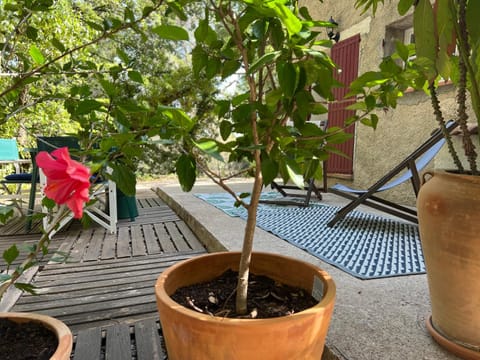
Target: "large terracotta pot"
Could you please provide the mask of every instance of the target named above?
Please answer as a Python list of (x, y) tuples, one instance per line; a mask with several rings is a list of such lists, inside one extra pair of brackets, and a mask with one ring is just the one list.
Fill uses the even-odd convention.
[(71, 331), (64, 323), (59, 320), (49, 316), (33, 313), (0, 312), (0, 318), (7, 318), (12, 321), (19, 323), (38, 322), (55, 333), (58, 341), (57, 349), (50, 360), (69, 360), (73, 344), (73, 337)]
[(155, 288), (160, 319), (168, 354), (170, 360), (210, 360), (223, 359), (234, 360), (238, 359), (259, 360), (279, 359), (320, 360), (323, 351), (325, 339), (333, 310), (336, 290), (333, 280), (327, 273), (312, 265), (301, 261), (273, 254), (261, 253), (254, 253), (251, 265), (251, 272), (260, 275), (265, 275), (289, 285), (301, 287), (319, 298), (319, 303), (314, 307), (289, 316), (269, 319), (230, 319), (205, 315), (186, 308), (173, 301), (170, 296), (177, 288), (213, 279), (228, 269), (238, 270), (240, 253), (236, 252), (210, 254), (190, 259), (175, 265), (160, 275)]
[(465, 359), (480, 359), (480, 177), (443, 172), (434, 172), (429, 180), (421, 187), (417, 202), (420, 234), (426, 266), (432, 309), (432, 316), (427, 322), (427, 327), (434, 338), (443, 346)]

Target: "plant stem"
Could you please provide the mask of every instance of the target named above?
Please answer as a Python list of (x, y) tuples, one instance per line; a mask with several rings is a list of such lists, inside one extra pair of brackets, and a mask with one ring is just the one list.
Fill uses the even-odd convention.
[(434, 114), (442, 132), (444, 137), (447, 142), (448, 150), (451, 155), (455, 165), (459, 171), (463, 172), (464, 168), (453, 145), (452, 140), (450, 133), (446, 130), (445, 120), (441, 109), (440, 104), (434, 83), (432, 82), (429, 86), (430, 95), (432, 106), (434, 110)]

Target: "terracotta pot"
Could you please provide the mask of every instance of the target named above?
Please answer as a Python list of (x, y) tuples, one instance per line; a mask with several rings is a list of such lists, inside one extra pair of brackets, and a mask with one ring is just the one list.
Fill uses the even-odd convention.
[(25, 323), (33, 321), (42, 323), (47, 328), (54, 332), (56, 334), (58, 341), (58, 345), (57, 349), (50, 360), (69, 360), (73, 344), (73, 337), (69, 328), (61, 321), (49, 316), (39, 314), (31, 313), (0, 312), (0, 318), (8, 318), (8, 319), (18, 323)]
[(213, 279), (229, 269), (237, 271), (241, 253), (235, 252), (209, 254), (184, 261), (168, 269), (158, 277), (155, 289), (159, 314), (168, 354), (170, 360), (188, 360), (245, 359), (252, 360), (285, 359), (320, 360), (322, 354), (326, 335), (333, 310), (336, 290), (333, 280), (326, 272), (308, 263), (274, 254), (256, 253), (252, 256), (251, 272), (260, 275), (265, 275), (288, 285), (295, 286), (305, 289), (319, 299), (318, 305), (293, 315), (268, 319), (230, 319), (205, 315), (186, 308), (173, 301), (169, 295), (174, 293), (177, 288)]
[(426, 266), (432, 309), (432, 317), (428, 321), (427, 326), (431, 334), (440, 344), (461, 357), (468, 359), (480, 359), (480, 177), (443, 172), (435, 172), (431, 178), (421, 187), (417, 202), (420, 234)]

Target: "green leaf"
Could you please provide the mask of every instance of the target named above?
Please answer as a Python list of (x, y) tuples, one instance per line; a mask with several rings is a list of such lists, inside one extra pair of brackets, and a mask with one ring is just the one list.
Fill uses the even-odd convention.
[(78, 115), (83, 115), (99, 109), (102, 107), (102, 103), (99, 102), (95, 100), (88, 99), (83, 101), (79, 102), (75, 110), (75, 114)]
[(224, 162), (224, 158), (221, 155), (218, 150), (218, 146), (216, 142), (212, 140), (208, 139), (204, 140), (202, 140), (193, 143), (203, 152), (221, 162)]
[(184, 154), (182, 154), (179, 158), (176, 163), (176, 172), (181, 186), (183, 191), (189, 191), (192, 189), (196, 179), (196, 166), (195, 159), (191, 156)]
[(26, 36), (31, 40), (36, 41), (38, 37), (38, 30), (35, 28), (31, 26), (27, 26), (26, 32)]
[(116, 184), (120, 191), (122, 191), (125, 195), (130, 196), (134, 196), (136, 191), (135, 189), (136, 185), (136, 177), (134, 171), (128, 166), (121, 164), (113, 163), (108, 164), (113, 169), (111, 176), (112, 179)]
[(235, 74), (240, 67), (241, 65), (241, 63), (236, 60), (228, 60), (223, 63), (222, 72), (222, 79), (224, 79), (230, 76), (231, 75)]
[(104, 29), (102, 25), (96, 23), (91, 21), (85, 21), (86, 24), (93, 29), (98, 31), (102, 31), (102, 33)]
[(256, 61), (250, 66), (249, 71), (248, 73), (251, 74), (257, 71), (261, 68), (265, 66), (274, 62), (281, 55), (281, 51), (274, 51), (276, 52), (271, 52), (264, 55)]
[(286, 63), (278, 66), (278, 77), (279, 83), (286, 97), (291, 98), (296, 91), (299, 79), (299, 74), (298, 67), (291, 63)]
[(261, 169), (263, 180), (265, 185), (268, 185), (272, 183), (278, 174), (279, 168), (278, 164), (264, 154), (264, 156), (262, 159)]
[(25, 283), (16, 282), (14, 285), (19, 290), (27, 292), (33, 295), (37, 292), (35, 292), (36, 287), (35, 286), (31, 284)]
[(300, 188), (304, 188), (304, 179), (300, 168), (296, 162), (290, 159), (286, 159), (286, 167), (289, 178), (291, 179), (294, 184)]
[(6, 249), (3, 253), (3, 258), (7, 264), (8, 265), (10, 265), (16, 260), (20, 253), (16, 245), (12, 245), (10, 248)]
[(207, 67), (208, 61), (208, 55), (199, 45), (192, 50), (192, 67), (194, 75), (198, 77), (203, 68)]
[(129, 79), (136, 82), (141, 84), (145, 83), (143, 81), (142, 75), (137, 71), (129, 71), (128, 74)]
[[(432, 64), (436, 64), (437, 46), (437, 40), (435, 36), (435, 29), (433, 8), (429, 0), (418, 0), (418, 4), (416, 6), (414, 14), (414, 23), (415, 43), (416, 53), (418, 58), (424, 57), (430, 60)], [(434, 77), (436, 77), (436, 73)]]
[(29, 48), (29, 53), (31, 57), (37, 65), (41, 65), (44, 64), (45, 60), (45, 59), (43, 55), (39, 49), (34, 45), (31, 45), (30, 50)]
[(220, 124), (220, 134), (223, 140), (227, 140), (230, 135), (232, 131), (232, 124), (228, 121), (222, 121)]
[(397, 7), (398, 11), (401, 16), (404, 16), (415, 2), (415, 0), (400, 0)]
[(60, 51), (65, 53), (66, 49), (62, 42), (60, 42), (57, 38), (53, 37), (51, 41), (52, 45)]
[(10, 217), (13, 217), (14, 213), (14, 209), (13, 206), (5, 205), (0, 205), (0, 223), (5, 224)]
[(162, 38), (164, 39), (178, 41), (185, 40), (189, 40), (189, 36), (187, 31), (183, 28), (178, 26), (170, 25), (160, 25), (152, 29), (153, 32), (158, 35)]

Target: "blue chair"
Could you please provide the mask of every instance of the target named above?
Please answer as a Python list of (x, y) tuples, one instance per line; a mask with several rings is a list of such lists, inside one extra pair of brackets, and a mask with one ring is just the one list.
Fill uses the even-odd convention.
[[(352, 188), (342, 184), (337, 184), (329, 188), (329, 192), (346, 198), (352, 201), (339, 210), (333, 218), (326, 225), (331, 227), (344, 218), (347, 214), (360, 205), (366, 205), (376, 209), (412, 222), (418, 223), (417, 214), (416, 210), (384, 199), (376, 196), (374, 194), (391, 189), (409, 180), (411, 181), (416, 197), (421, 185), (419, 173), (435, 156), (440, 150), (446, 141), (440, 129), (436, 129), (432, 134), (430, 138), (421, 145), (383, 177), (366, 190)], [(453, 121), (449, 121), (446, 125), (447, 131), (450, 132), (459, 125)]]
[[(34, 177), (32, 172), (21, 172), (21, 164), (32, 164), (32, 169), (33, 167), (32, 160), (36, 154), (32, 151), (30, 151), (32, 159), (20, 159), (17, 143), (16, 139), (0, 139), (0, 164), (5, 165), (13, 165), (15, 172), (4, 177), (0, 182), (5, 193), (2, 197), (13, 201), (18, 200), (22, 201), (22, 196), (21, 192), (23, 184), (29, 184), (34, 187), (36, 182), (38, 182), (38, 177)], [(15, 185), (17, 190), (13, 191), (7, 185)], [(17, 206), (21, 210), (21, 206)]]

